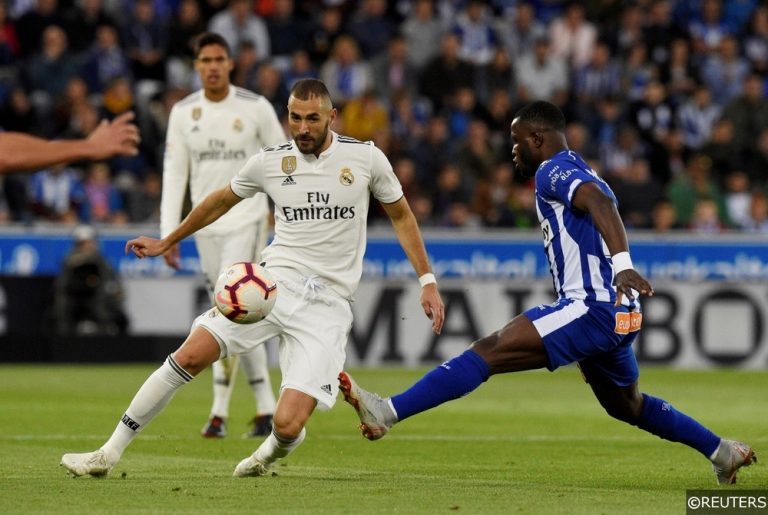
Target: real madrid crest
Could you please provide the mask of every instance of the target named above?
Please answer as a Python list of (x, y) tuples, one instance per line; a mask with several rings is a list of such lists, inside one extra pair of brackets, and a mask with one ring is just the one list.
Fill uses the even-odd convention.
[(341, 170), (340, 174), (339, 179), (342, 185), (347, 186), (352, 185), (355, 179), (354, 175), (352, 173), (351, 169), (346, 167)]
[(282, 158), (281, 167), (283, 172), (289, 175), (295, 171), (297, 162), (296, 160), (296, 156), (286, 156)]
[(241, 120), (238, 118), (236, 118), (233, 125), (233, 129), (237, 132), (242, 132), (243, 128), (243, 124)]
[(202, 109), (199, 107), (194, 107), (192, 111), (192, 118), (195, 122), (196, 121), (200, 119), (202, 114)]

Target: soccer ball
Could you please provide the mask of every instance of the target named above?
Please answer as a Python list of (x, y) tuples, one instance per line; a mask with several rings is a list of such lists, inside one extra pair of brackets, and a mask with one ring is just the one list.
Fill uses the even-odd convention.
[(220, 274), (215, 286), (214, 295), (215, 304), (221, 313), (231, 321), (242, 324), (248, 324), (257, 322), (265, 318), (271, 311), (275, 303), (277, 295), (277, 285), (266, 270), (256, 263), (240, 262), (230, 266)]

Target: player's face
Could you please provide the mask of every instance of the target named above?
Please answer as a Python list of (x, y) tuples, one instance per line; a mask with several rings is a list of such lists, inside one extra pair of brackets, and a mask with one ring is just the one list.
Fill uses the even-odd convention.
[(524, 177), (532, 177), (541, 162), (539, 149), (535, 142), (536, 135), (528, 125), (519, 122), (519, 118), (515, 118), (511, 125), (511, 136), (513, 143), (512, 153), (514, 166)]
[(223, 98), (227, 93), (230, 82), (229, 75), (235, 65), (227, 53), (225, 48), (217, 44), (212, 44), (206, 46), (201, 49), (195, 61), (195, 68), (200, 78), (206, 94), (209, 98), (218, 99)]
[(306, 100), (301, 100), (291, 96), (288, 103), (289, 126), (292, 137), (301, 153), (318, 155), (328, 147), (331, 141), (330, 126), (336, 116), (336, 109), (332, 108), (328, 100), (317, 96), (313, 96)]

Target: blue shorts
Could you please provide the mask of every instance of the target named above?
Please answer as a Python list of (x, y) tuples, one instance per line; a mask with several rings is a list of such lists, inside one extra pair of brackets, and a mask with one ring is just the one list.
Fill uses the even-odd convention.
[(632, 347), (638, 333), (640, 316), (637, 312), (637, 326), (630, 328), (623, 323), (629, 320), (630, 314), (628, 308), (622, 306), (614, 307), (612, 303), (602, 302), (589, 303), (579, 300), (561, 299), (550, 305), (539, 305), (524, 312), (525, 316), (532, 321), (543, 340), (548, 357), (548, 369), (552, 371), (564, 365), (576, 362), (587, 377), (603, 377), (619, 387), (629, 386), (638, 380), (639, 374), (637, 362)]

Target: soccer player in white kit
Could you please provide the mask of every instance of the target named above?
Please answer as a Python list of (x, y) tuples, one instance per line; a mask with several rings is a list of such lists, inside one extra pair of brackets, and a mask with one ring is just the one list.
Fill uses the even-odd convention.
[[(230, 84), (229, 75), (234, 65), (226, 39), (215, 33), (206, 32), (195, 39), (195, 68), (204, 87), (175, 104), (170, 115), (165, 149), (160, 224), (162, 238), (179, 225), (186, 188), (189, 183), (193, 207), (198, 205), (208, 194), (225, 186), (250, 157), (263, 147), (286, 142), (285, 134), (273, 107), (265, 98)], [(210, 298), (218, 276), (227, 266), (237, 262), (258, 262), (260, 253), (267, 243), (269, 206), (265, 195), (259, 194), (241, 202), (218, 220), (195, 234), (195, 241), (204, 275), (208, 283)], [(239, 361), (242, 365), (254, 394), (257, 410), (249, 436), (265, 436), (270, 433), (275, 397), (270, 383), (266, 350), (263, 344), (242, 355), (217, 361), (213, 365), (213, 402), (209, 419), (201, 432), (204, 437), (220, 438), (225, 436), (230, 401)], [(179, 268), (179, 247), (175, 244), (164, 256), (166, 263), (173, 268)]]
[(252, 157), (229, 185), (209, 195), (187, 217), (176, 230), (161, 241), (143, 236), (129, 241), (125, 247), (139, 257), (164, 255), (177, 242), (216, 220), (243, 199), (263, 190), (275, 203), (275, 238), (262, 254), (265, 266), (279, 285), (275, 307), (265, 319), (242, 330), (213, 308), (196, 319), (190, 336), (140, 388), (108, 441), (95, 452), (63, 455), (61, 463), (72, 475), (106, 476), (138, 432), (160, 412), (177, 390), (219, 357), (245, 352), (275, 335), (280, 338), (281, 391), (273, 422), (273, 431), (253, 454), (239, 462), (233, 474), (239, 477), (264, 475), (273, 462), (291, 453), (305, 438), (305, 425), (315, 408), (331, 409), (339, 392), (336, 379), (345, 362), (345, 348), (352, 322), (351, 302), (361, 277), (366, 238), (366, 223), (371, 193), (379, 201), (392, 222), (395, 233), (422, 284), (420, 303), (436, 334), (442, 330), (445, 312), (417, 223), (386, 157), (372, 142), (362, 142), (331, 132), (330, 127), (337, 114), (324, 83), (314, 79), (298, 80), (291, 92), (288, 108), (292, 141), (268, 148)]

